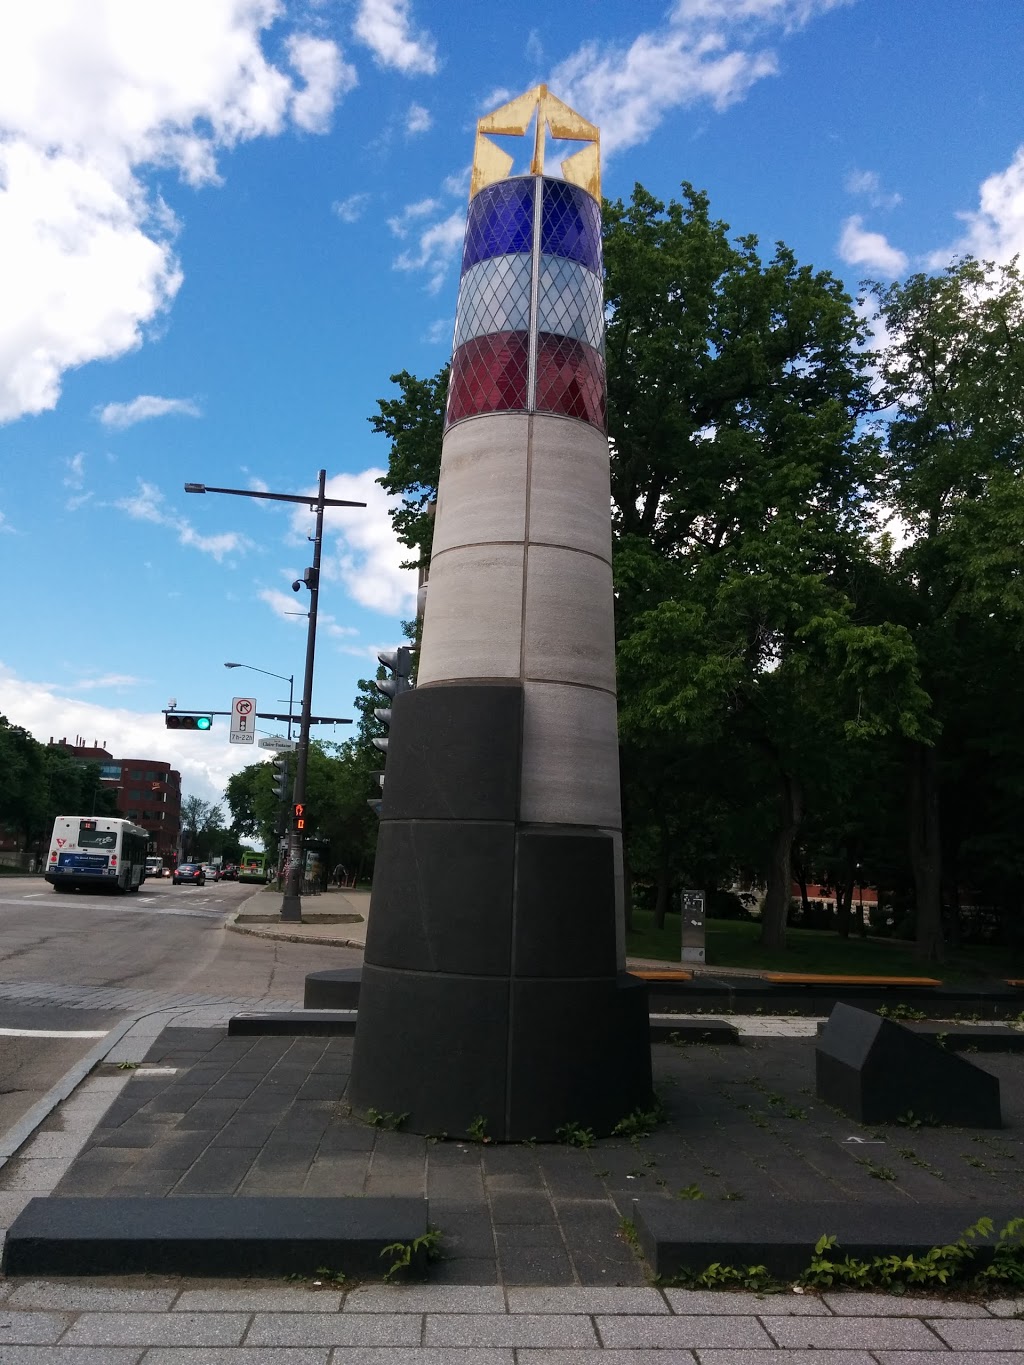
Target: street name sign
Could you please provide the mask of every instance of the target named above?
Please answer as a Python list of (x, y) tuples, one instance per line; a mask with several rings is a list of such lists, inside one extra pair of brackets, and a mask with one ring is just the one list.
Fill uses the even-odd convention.
[(231, 718), (230, 743), (235, 744), (253, 744), (255, 739), (256, 699), (248, 697), (236, 697), (232, 699)]
[(262, 748), (278, 752), (293, 751), (297, 746), (297, 741), (288, 739), (282, 736), (270, 736), (258, 740), (258, 746)]

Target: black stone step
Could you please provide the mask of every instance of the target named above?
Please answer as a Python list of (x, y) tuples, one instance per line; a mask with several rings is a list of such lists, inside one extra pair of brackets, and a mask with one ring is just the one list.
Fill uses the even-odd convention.
[[(1020, 1205), (971, 1203), (934, 1205), (889, 1203), (801, 1202), (784, 1199), (728, 1204), (664, 1199), (633, 1200), (633, 1218), (639, 1243), (655, 1274), (668, 1278), (689, 1270), (699, 1272), (714, 1263), (732, 1266), (762, 1265), (775, 1277), (792, 1280), (808, 1267), (817, 1240), (827, 1233), (839, 1241), (834, 1254), (862, 1259), (893, 1253), (921, 1255), (935, 1246), (953, 1243), (984, 1214), (994, 1219), (995, 1233), (1020, 1214)], [(974, 1238), (979, 1267), (990, 1259), (992, 1239)]]
[(312, 1275), (320, 1266), (350, 1276), (382, 1276), (393, 1262), (381, 1252), (396, 1241), (410, 1245), (427, 1231), (427, 1201), (413, 1197), (317, 1198), (283, 1197), (203, 1197), (161, 1198), (139, 1197), (33, 1197), (7, 1232), (2, 1269), (7, 1276), (45, 1276), (139, 1274), (185, 1274), (195, 1276), (253, 1276)]
[(269, 1035), (288, 1036), (320, 1036), (351, 1035), (355, 1033), (356, 1015), (355, 1010), (321, 1009), (306, 1009), (291, 1011), (242, 1013), (231, 1017), (228, 1027), (229, 1036)]

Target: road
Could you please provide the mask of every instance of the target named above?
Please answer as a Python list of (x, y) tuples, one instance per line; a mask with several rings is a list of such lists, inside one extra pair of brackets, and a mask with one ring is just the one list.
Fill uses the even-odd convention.
[[(147, 881), (138, 894), (116, 897), (94, 893), (58, 894), (38, 876), (0, 878), (0, 1138), (77, 1062), (126, 1017), (171, 1008), (235, 1003), (236, 1008), (258, 1008), (261, 1002), (301, 1004), (306, 971), (359, 964), (362, 954), (355, 950), (281, 942), (227, 932), (224, 920), (255, 892), (253, 886), (231, 882), (175, 887), (166, 879)], [(270, 910), (275, 904), (269, 893), (261, 893)]]

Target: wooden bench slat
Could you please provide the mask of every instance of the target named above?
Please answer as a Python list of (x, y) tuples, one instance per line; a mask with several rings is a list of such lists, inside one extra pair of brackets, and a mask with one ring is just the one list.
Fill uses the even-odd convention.
[(764, 974), (762, 979), (779, 984), (832, 984), (853, 985), (858, 984), (896, 986), (934, 987), (942, 984), (940, 980), (924, 977), (902, 977), (859, 975), (841, 975), (802, 973), (771, 972)]

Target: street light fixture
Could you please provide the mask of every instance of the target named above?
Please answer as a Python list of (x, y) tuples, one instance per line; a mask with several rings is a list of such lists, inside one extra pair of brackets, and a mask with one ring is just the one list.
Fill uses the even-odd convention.
[(301, 921), (302, 832), (299, 821), (303, 818), (308, 754), (318, 597), (324, 511), (326, 507), (366, 507), (364, 502), (326, 498), (326, 470), (318, 471), (318, 489), (315, 496), (275, 493), (256, 490), (214, 487), (199, 483), (185, 483), (184, 488), (187, 493), (217, 493), (308, 505), (316, 514), (312, 568), (305, 572), (302, 580), (310, 591), (306, 654), (299, 736), (297, 744), (293, 810), (289, 836), (289, 855), (288, 872), (280, 913), (283, 921)]
[(225, 662), (224, 667), (229, 669), (242, 668), (251, 671), (255, 671), (289, 682), (289, 703), (288, 740), (292, 739), (292, 718), (294, 675), (287, 676), (278, 674), (249, 665), (235, 662)]

